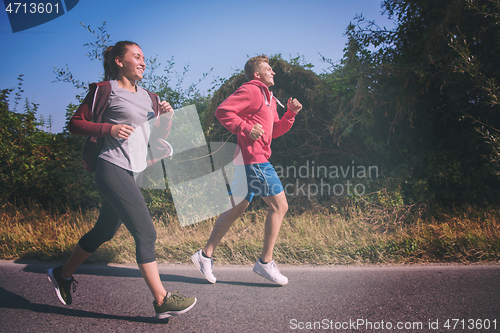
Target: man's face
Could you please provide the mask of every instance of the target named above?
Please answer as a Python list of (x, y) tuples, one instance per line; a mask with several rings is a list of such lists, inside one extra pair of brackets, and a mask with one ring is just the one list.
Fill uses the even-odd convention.
[(272, 69), (270, 65), (266, 62), (262, 62), (260, 65), (259, 71), (255, 72), (254, 75), (256, 79), (262, 82), (268, 87), (273, 86), (274, 84), (274, 76), (275, 74)]

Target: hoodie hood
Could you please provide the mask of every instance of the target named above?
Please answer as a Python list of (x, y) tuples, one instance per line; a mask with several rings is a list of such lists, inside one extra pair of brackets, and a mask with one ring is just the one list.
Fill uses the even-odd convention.
[(273, 95), (273, 94), (266, 85), (262, 82), (258, 80), (255, 79), (250, 81), (243, 84), (244, 85), (254, 85), (260, 88), (261, 91), (264, 97), (265, 103), (268, 106), (270, 106), (273, 97), (279, 105), (283, 108), (285, 108), (284, 107), (280, 101), (275, 97)]

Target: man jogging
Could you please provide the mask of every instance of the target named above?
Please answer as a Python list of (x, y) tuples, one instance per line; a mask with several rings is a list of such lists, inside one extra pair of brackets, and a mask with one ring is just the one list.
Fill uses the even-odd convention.
[[(275, 243), (281, 226), (282, 220), (288, 209), (288, 204), (282, 184), (274, 168), (268, 160), (271, 155), (271, 141), (287, 132), (293, 124), (296, 114), (302, 109), (302, 105), (295, 99), (290, 98), (287, 103), (287, 111), (280, 120), (277, 111), (277, 103), (281, 104), (268, 89), (274, 84), (274, 73), (269, 63), (269, 58), (263, 55), (250, 58), (245, 65), (245, 77), (250, 81), (243, 84), (218, 107), (215, 114), (223, 126), (237, 136), (238, 149), (235, 155), (241, 153), (245, 168), (236, 168), (236, 172), (231, 188), (233, 200), (236, 204), (231, 208), (220, 215), (215, 224), (210, 237), (204, 248), (193, 255), (191, 259), (209, 282), (215, 283), (216, 279), (212, 272), (213, 262), (212, 255), (217, 246), (230, 227), (244, 212), (249, 205), (254, 195), (260, 195), (269, 207), (269, 211), (265, 223), (265, 232), (263, 248), (261, 254), (253, 268), (254, 272), (275, 283), (286, 286), (288, 279), (280, 273), (272, 256)], [(238, 174), (238, 170), (245, 171), (244, 175)]]

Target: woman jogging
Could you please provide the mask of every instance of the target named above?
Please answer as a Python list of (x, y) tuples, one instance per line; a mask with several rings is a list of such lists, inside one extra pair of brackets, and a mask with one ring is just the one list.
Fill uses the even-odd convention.
[[(64, 265), (47, 270), (49, 279), (54, 285), (57, 296), (64, 305), (73, 303), (70, 291), (75, 282), (73, 275), (77, 268), (101, 245), (113, 237), (122, 222), (133, 236), (136, 244), (136, 259), (142, 275), (154, 298), (153, 303), (157, 318), (162, 319), (189, 311), (197, 301), (195, 297), (188, 298), (165, 291), (159, 275), (155, 253), (156, 231), (144, 198), (134, 177), (148, 166), (148, 151), (155, 150), (157, 158), (162, 153), (161, 158), (171, 155), (171, 147), (165, 140), (170, 128), (173, 109), (166, 101), (159, 102), (158, 97), (137, 85), (142, 78), (145, 67), (144, 57), (141, 49), (135, 42), (121, 41), (107, 48), (104, 54), (105, 81), (91, 85), (88, 95), (70, 120), (69, 129), (72, 134), (88, 136), (84, 150), (84, 160), (87, 170), (95, 170), (95, 182), (103, 198), (99, 217), (93, 229), (83, 236)], [(141, 127), (141, 132), (134, 137), (134, 131)], [(144, 133), (151, 133), (148, 140)]]

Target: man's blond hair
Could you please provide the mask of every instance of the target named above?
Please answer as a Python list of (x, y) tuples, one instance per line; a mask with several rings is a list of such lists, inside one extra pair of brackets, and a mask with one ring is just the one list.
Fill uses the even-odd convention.
[(244, 69), (246, 79), (249, 81), (254, 79), (254, 73), (259, 71), (261, 63), (265, 62), (269, 64), (269, 58), (265, 55), (259, 55), (261, 56), (256, 56), (249, 59), (246, 63)]

